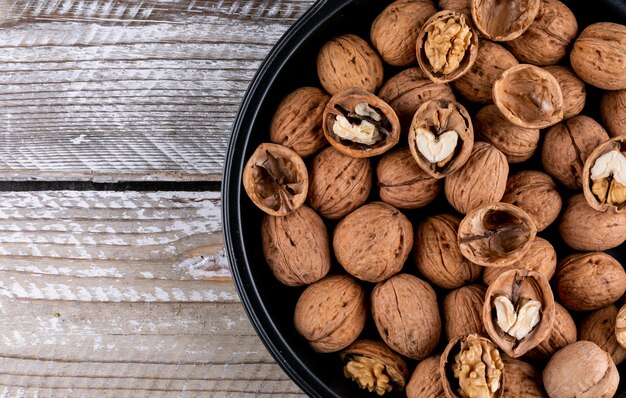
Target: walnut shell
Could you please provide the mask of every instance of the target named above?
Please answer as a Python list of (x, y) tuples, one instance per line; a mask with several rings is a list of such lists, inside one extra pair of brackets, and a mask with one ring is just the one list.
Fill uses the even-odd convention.
[(593, 150), (602, 143), (609, 139), (608, 135), (599, 123), (587, 116), (579, 115), (556, 125), (549, 129), (545, 135), (542, 150), (542, 163), (547, 173), (570, 189), (582, 189), (582, 175), (584, 163)]
[(598, 398), (606, 398), (613, 397), (618, 387), (620, 375), (609, 354), (593, 343), (588, 341), (579, 341), (565, 347), (555, 353), (546, 366), (543, 372), (544, 387), (551, 398), (569, 398), (573, 397)]
[(402, 148), (388, 152), (382, 156), (378, 164), (377, 169), (377, 175), (379, 190), (379, 195), (381, 200), (398, 208), (405, 209), (416, 209), (427, 205), (432, 202), (438, 197), (442, 190), (443, 185), (441, 181), (434, 178), (425, 173), (416, 163), (409, 149), (407, 148)]
[(431, 0), (396, 0), (388, 6), (379, 14), (371, 25), (370, 36), (373, 44), (385, 62), (393, 66), (406, 66), (416, 62), (415, 45), (419, 32), (428, 18), (438, 11)]
[(515, 125), (505, 118), (495, 105), (489, 105), (482, 108), (475, 116), (474, 121), (476, 134), (478, 138), (491, 144), (502, 152), (510, 163), (519, 163), (528, 160), (534, 153), (537, 148), (540, 136), (539, 128), (526, 128)]
[(588, 311), (595, 310), (616, 302), (626, 291), (626, 273), (620, 263), (610, 255), (602, 252), (592, 252), (569, 255), (559, 262), (555, 278), (556, 284), (556, 293), (564, 306), (574, 311)]
[(371, 202), (359, 208), (340, 221), (334, 231), (333, 244), (334, 252), (337, 260), (347, 272), (362, 280), (370, 282), (380, 282), (399, 272), (403, 266), (410, 253), (413, 243), (413, 232), (411, 222), (398, 210), (392, 206), (382, 202)]
[(626, 89), (626, 74), (623, 67), (626, 63), (626, 26), (620, 24), (605, 22), (591, 24), (585, 28), (576, 40), (570, 54), (570, 62), (577, 75), (586, 82), (599, 88), (607, 90), (617, 90)]
[(324, 353), (340, 351), (354, 342), (364, 327), (367, 315), (366, 295), (364, 289), (351, 277), (344, 275), (331, 275), (307, 287), (301, 295), (296, 304), (294, 316), (294, 324), (298, 333), (304, 337), (315, 351)]
[(624, 348), (626, 348), (626, 305), (623, 305), (619, 311), (616, 318), (615, 325), (615, 336), (618, 343)]
[(505, 3), (495, 0), (471, 0), (471, 11), (474, 22), (478, 30), (487, 38), (494, 41), (510, 41), (522, 35), (530, 26), (537, 15), (541, 6), (541, 0), (509, 0)]
[(569, 119), (579, 114), (584, 108), (586, 101), (586, 92), (585, 83), (568, 67), (557, 65), (553, 65), (549, 66), (545, 66), (544, 69), (553, 75), (557, 79), (563, 95), (563, 107), (564, 119)]
[(288, 215), (283, 217), (267, 216), (263, 219), (261, 232), (262, 238), (263, 253), (275, 277), (282, 283), (288, 286), (299, 286), (313, 283), (321, 279), (328, 273), (331, 264), (330, 255), (330, 248), (327, 230), (323, 221), (313, 210), (305, 205), (301, 207)]
[(370, 159), (365, 158), (361, 159), (352, 158), (341, 153), (332, 147), (328, 147), (316, 155), (311, 164), (309, 174), (308, 204), (322, 216), (329, 219), (340, 219), (365, 203), (370, 193), (372, 185), (372, 168)]
[(520, 360), (504, 356), (503, 358), (504, 368), (503, 370), (506, 383), (503, 387), (504, 392), (503, 396), (507, 398), (548, 398), (543, 388), (542, 375), (535, 367), (530, 364)]
[(281, 101), (273, 117), (270, 128), (270, 138), (272, 142), (285, 146), (293, 150), (303, 158), (312, 155), (322, 148), (327, 145), (322, 128), (322, 117), (324, 109), (330, 97), (321, 90), (314, 87), (302, 87), (292, 92)]
[(432, 283), (440, 287), (448, 289), (454, 289), (475, 281), (480, 277), (481, 267), (472, 263), (461, 254), (457, 239), (457, 233), (460, 220), (452, 215), (439, 215), (425, 219), (416, 229), (414, 253), (417, 267), (421, 274)]
[(565, 307), (555, 301), (555, 319), (549, 335), (538, 345), (526, 354), (527, 358), (537, 361), (546, 359), (552, 356), (555, 352), (564, 347), (577, 341), (577, 331), (575, 322)]
[(616, 365), (621, 364), (626, 358), (626, 349), (619, 344), (615, 335), (615, 328), (618, 311), (617, 307), (612, 304), (594, 311), (585, 316), (580, 323), (579, 328), (579, 339), (593, 342), (605, 351), (608, 352)]
[(350, 88), (359, 88), (374, 93), (383, 83), (383, 67), (381, 59), (365, 40), (353, 34), (346, 34), (334, 38), (324, 44), (318, 53), (317, 62), (317, 71), (320, 82), (326, 91), (332, 95)]
[(578, 30), (577, 20), (573, 12), (559, 0), (542, 0), (537, 16), (524, 33), (519, 37), (506, 43), (507, 46), (519, 61), (540, 66), (558, 64), (567, 54), (568, 48), (576, 37)]
[(243, 172), (243, 185), (248, 196), (257, 207), (269, 215), (278, 216), (284, 216), (299, 208), (304, 202), (307, 196), (308, 186), (308, 177), (306, 167), (301, 157), (293, 150), (277, 144), (262, 143), (255, 151), (247, 162)]
[(422, 398), (426, 397), (431, 398), (446, 398), (439, 369), (440, 359), (440, 355), (436, 355), (427, 358), (420, 362), (419, 363), (413, 372), (406, 389), (407, 398)]
[(471, 334), (485, 335), (485, 331), (482, 319), (482, 311), (486, 290), (483, 286), (477, 285), (468, 285), (452, 291), (446, 295), (443, 304), (443, 312), (446, 338), (450, 341), (458, 337), (464, 336)]
[(440, 10), (449, 10), (464, 14), (471, 23), (473, 23), (471, 13), (471, 0), (439, 0), (438, 4)]
[(463, 167), (453, 174), (447, 176), (444, 182), (444, 190), (448, 202), (459, 212), (465, 214), (478, 207), (485, 204), (500, 201), (504, 194), (509, 170), (509, 166), (505, 155), (496, 148), (486, 142), (475, 142), (469, 158)]
[(562, 206), (562, 200), (556, 185), (550, 176), (542, 172), (529, 170), (516, 173), (508, 178), (506, 191), (501, 202), (509, 203), (519, 207), (531, 216), (537, 227), (538, 232), (543, 231), (557, 219), (560, 213)]
[(372, 315), (377, 329), (385, 343), (398, 353), (413, 359), (420, 360), (428, 356), (434, 349), (438, 343), (441, 332), (441, 321), (435, 292), (428, 283), (414, 276), (407, 274), (400, 274), (390, 278), (386, 281), (377, 284), (372, 292), (371, 299)]
[(624, 136), (626, 135), (626, 128), (624, 127), (626, 123), (626, 90), (618, 90), (604, 93), (600, 106), (602, 121), (608, 132), (611, 137)]
[(626, 213), (626, 167), (620, 165), (626, 164), (626, 136), (618, 136), (598, 146), (589, 156), (585, 162), (582, 176), (584, 196), (590, 206), (596, 210), (601, 211), (609, 211), (619, 213)]
[(512, 67), (503, 73), (493, 86), (493, 96), (494, 102), (503, 115), (512, 123), (521, 127), (534, 128), (545, 128), (560, 122), (563, 118), (563, 95), (558, 82), (554, 76), (543, 69), (533, 65), (521, 64)]

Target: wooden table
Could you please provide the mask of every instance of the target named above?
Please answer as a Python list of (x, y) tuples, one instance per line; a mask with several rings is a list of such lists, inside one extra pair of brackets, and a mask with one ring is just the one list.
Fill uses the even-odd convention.
[(314, 2), (310, 0), (12, 0), (0, 2), (0, 312), (0, 397), (185, 397), (298, 396), (303, 395), (274, 362), (251, 327), (232, 284), (223, 249), (219, 191), (223, 160), (232, 122), (243, 94), (261, 61), (285, 30)]

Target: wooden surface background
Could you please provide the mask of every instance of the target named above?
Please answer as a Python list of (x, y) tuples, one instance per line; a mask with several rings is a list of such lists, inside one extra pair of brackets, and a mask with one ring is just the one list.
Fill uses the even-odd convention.
[[(0, 0), (0, 181), (0, 353), (0, 397), (193, 397), (298, 396), (302, 395), (265, 350), (246, 317), (230, 279), (223, 248), (220, 214), (219, 184), (206, 183), (207, 190), (184, 193), (185, 181), (219, 182), (231, 124), (242, 97), (261, 60), (289, 26), (314, 2), (310, 0), (143, 0)], [(121, 186), (129, 188), (128, 181), (174, 181), (169, 192), (116, 191)], [(118, 186), (81, 183), (123, 182)], [(22, 181), (63, 181), (54, 184)]]

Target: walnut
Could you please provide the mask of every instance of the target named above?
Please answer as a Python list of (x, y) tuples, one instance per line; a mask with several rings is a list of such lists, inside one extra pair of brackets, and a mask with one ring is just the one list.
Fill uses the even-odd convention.
[(307, 196), (308, 186), (308, 177), (306, 167), (303, 160), (297, 153), (286, 147), (276, 144), (264, 143), (259, 146), (248, 160), (243, 172), (243, 183), (246, 193), (257, 207), (269, 215), (278, 216), (284, 216), (299, 208), (304, 202)]
[(509, 203), (519, 207), (531, 216), (537, 227), (538, 232), (543, 231), (557, 219), (560, 213), (562, 206), (562, 200), (555, 183), (550, 176), (542, 172), (529, 170), (516, 173), (508, 178), (506, 191), (501, 202)]
[(602, 144), (592, 152), (590, 156), (586, 160), (583, 171), (583, 189), (585, 197), (589, 205), (596, 210), (601, 211), (605, 211), (610, 210), (619, 213), (626, 213), (626, 136), (619, 136)]
[(573, 12), (559, 0), (542, 0), (537, 16), (527, 29), (520, 37), (506, 43), (507, 46), (519, 61), (540, 66), (558, 64), (567, 54), (568, 48), (576, 37), (578, 30), (577, 20)]
[(446, 83), (454, 80), (466, 73), (475, 61), (478, 53), (478, 36), (465, 15), (451, 11), (444, 10), (433, 15), (424, 25), (417, 38), (416, 51), (418, 63), (423, 72), (435, 83)]
[(506, 1), (494, 0), (471, 0), (471, 11), (474, 22), (478, 30), (487, 38), (494, 41), (510, 41), (522, 35), (530, 26), (537, 15), (541, 6), (541, 0), (510, 0)]
[(453, 173), (464, 165), (471, 153), (474, 140), (473, 128), (469, 114), (462, 105), (454, 101), (438, 100), (431, 100), (422, 104), (416, 112), (413, 119), (409, 133), (409, 147), (417, 164), (428, 174), (439, 179)]
[(461, 254), (457, 240), (457, 233), (460, 220), (453, 216), (444, 214), (425, 219), (416, 229), (414, 253), (417, 267), (421, 274), (432, 283), (442, 288), (451, 289), (460, 287), (477, 280), (480, 276), (481, 267), (472, 263)]
[(590, 397), (613, 397), (619, 384), (619, 373), (609, 354), (592, 342), (586, 341), (579, 341), (565, 347), (554, 354), (543, 371), (544, 386), (550, 398)]
[(556, 285), (556, 292), (562, 304), (573, 311), (589, 311), (599, 309), (607, 305), (615, 303), (626, 291), (626, 273), (620, 263), (610, 255), (601, 252), (574, 254), (566, 257), (559, 263), (555, 277)]
[(370, 193), (372, 182), (372, 171), (371, 160), (366, 158), (358, 159), (344, 155), (332, 147), (328, 147), (321, 152), (313, 159), (310, 168), (309, 177), (308, 204), (324, 217), (330, 219), (340, 219), (365, 203)]
[(563, 95), (563, 107), (564, 119), (569, 119), (579, 114), (584, 108), (586, 101), (586, 91), (585, 84), (574, 72), (571, 68), (558, 65), (553, 65), (551, 66), (545, 66), (543, 69), (550, 73), (557, 79)]
[(495, 105), (489, 105), (482, 108), (476, 115), (474, 119), (475, 130), (478, 138), (491, 144), (502, 152), (510, 163), (519, 163), (528, 160), (533, 154), (537, 148), (540, 136), (538, 128), (526, 128), (515, 125), (505, 118)]
[(442, 181), (435, 179), (424, 172), (416, 163), (409, 149), (407, 148), (402, 148), (386, 153), (380, 160), (377, 167), (377, 175), (379, 190), (379, 195), (381, 200), (398, 208), (407, 209), (416, 209), (427, 205), (432, 202), (438, 197), (442, 190)]
[(549, 129), (545, 135), (542, 150), (542, 163), (546, 171), (569, 189), (582, 189), (582, 175), (584, 163), (593, 150), (602, 143), (610, 138), (601, 125), (588, 116), (579, 115), (556, 125)]
[(482, 142), (475, 142), (470, 157), (462, 168), (447, 177), (444, 182), (444, 189), (447, 200), (457, 211), (464, 214), (484, 204), (500, 201), (504, 194), (509, 170), (508, 163), (504, 154), (490, 144)]
[(400, 136), (400, 127), (398, 118), (392, 108), (378, 97), (366, 91), (359, 89), (348, 89), (334, 95), (326, 106), (323, 118), (323, 130), (328, 141), (338, 150), (346, 155), (359, 158), (379, 155), (387, 151), (398, 143)]
[(315, 351), (324, 353), (340, 351), (354, 342), (364, 327), (367, 315), (366, 295), (364, 290), (353, 278), (343, 275), (331, 275), (307, 287), (301, 295), (295, 306), (294, 323), (297, 332), (304, 337)]
[(626, 89), (626, 74), (623, 67), (626, 63), (626, 26), (614, 23), (602, 22), (592, 24), (585, 28), (576, 40), (570, 54), (570, 62), (577, 75), (586, 82), (599, 88), (607, 90), (617, 90)]
[(325, 107), (330, 97), (321, 90), (314, 87), (302, 87), (292, 92), (281, 101), (273, 117), (270, 128), (270, 138), (272, 142), (285, 146), (293, 150), (302, 157), (308, 157), (327, 145), (322, 129), (322, 115)]
[(468, 285), (452, 291), (445, 297), (443, 304), (443, 312), (446, 337), (450, 341), (456, 338), (470, 334), (484, 335), (485, 331), (482, 319), (482, 311), (486, 290), (483, 286), (477, 285)]
[(621, 364), (626, 358), (626, 349), (618, 343), (615, 333), (616, 320), (618, 315), (618, 310), (616, 306), (612, 304), (594, 311), (585, 316), (580, 323), (579, 328), (579, 339), (593, 342), (611, 355), (613, 362), (617, 365)]
[(350, 88), (359, 88), (373, 93), (377, 91), (383, 81), (383, 65), (379, 57), (366, 41), (353, 34), (346, 34), (329, 40), (320, 50), (317, 59), (317, 71), (320, 82), (326, 91), (332, 95)]
[(471, 13), (471, 0), (439, 0), (438, 4), (440, 10), (448, 10), (464, 14), (469, 22), (473, 23)]
[(359, 208), (340, 221), (334, 231), (333, 244), (334, 252), (337, 260), (347, 272), (364, 281), (373, 282), (380, 282), (399, 272), (403, 266), (410, 253), (413, 243), (413, 232), (411, 222), (398, 210), (392, 206), (382, 202), (371, 202)]
[(527, 358), (538, 361), (551, 357), (555, 352), (564, 347), (577, 341), (577, 329), (573, 319), (565, 307), (555, 301), (555, 315), (554, 322), (549, 335), (533, 349), (526, 353)]
[(615, 322), (615, 336), (618, 343), (624, 348), (626, 348), (626, 304), (621, 307), (618, 313)]
[(436, 294), (428, 283), (414, 276), (407, 274), (400, 274), (390, 278), (386, 281), (377, 284), (372, 292), (371, 299), (372, 315), (377, 329), (385, 343), (398, 353), (413, 359), (420, 360), (428, 356), (434, 349), (438, 343), (441, 332), (441, 323)]
[(609, 134), (613, 137), (622, 136), (626, 136), (626, 128), (623, 127), (626, 125), (626, 90), (618, 90), (604, 93), (600, 106), (602, 120)]
[(406, 389), (407, 398), (422, 398), (426, 397), (433, 398), (446, 398), (446, 395), (443, 389), (443, 385), (441, 381), (441, 376), (439, 368), (440, 360), (440, 355), (436, 355), (427, 358), (420, 362), (414, 370)]
[(520, 360), (505, 356), (502, 358), (504, 363), (503, 374), (503, 378), (507, 381), (503, 386), (503, 396), (509, 398), (542, 398), (547, 397), (543, 389), (542, 376), (535, 367), (530, 364)]
[(378, 15), (372, 24), (370, 34), (372, 43), (386, 63), (395, 66), (406, 66), (416, 62), (415, 45), (419, 32), (428, 18), (438, 11), (431, 0), (396, 0), (384, 9), (382, 13)]

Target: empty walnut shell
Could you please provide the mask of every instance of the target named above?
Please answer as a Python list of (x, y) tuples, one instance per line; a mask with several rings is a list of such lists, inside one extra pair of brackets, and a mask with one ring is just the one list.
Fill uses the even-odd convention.
[(585, 84), (575, 73), (571, 68), (559, 65), (553, 65), (549, 66), (545, 66), (543, 69), (550, 73), (557, 79), (563, 95), (563, 119), (569, 119), (579, 114), (584, 108), (586, 101), (586, 91)]
[(563, 95), (558, 82), (554, 76), (543, 69), (533, 65), (521, 64), (512, 67), (503, 73), (493, 86), (493, 96), (494, 102), (503, 115), (512, 123), (521, 127), (534, 128), (545, 128), (560, 122), (563, 118)]
[(243, 184), (247, 194), (255, 205), (267, 214), (275, 216), (285, 216), (300, 207), (304, 202), (307, 196), (308, 186), (308, 179), (307, 170), (303, 160), (297, 153), (290, 149), (277, 144), (264, 143), (259, 146), (249, 159), (243, 172)]
[(583, 192), (588, 204), (597, 211), (611, 211), (619, 213), (626, 213), (626, 136), (621, 136), (612, 139), (602, 144), (594, 150), (585, 162), (583, 170)]
[(623, 305), (619, 311), (616, 318), (615, 325), (615, 336), (618, 343), (624, 348), (626, 348), (626, 305)]
[(329, 40), (320, 50), (317, 59), (317, 71), (320, 82), (326, 91), (332, 95), (350, 88), (359, 88), (373, 93), (377, 91), (383, 81), (383, 67), (381, 59), (365, 40), (353, 34), (346, 34)]
[(471, 23), (465, 15), (453, 11), (445, 10), (437, 13), (426, 21), (417, 38), (416, 51), (418, 63), (422, 71), (435, 83), (444, 83), (452, 81), (460, 77), (468, 71), (474, 63), (478, 53), (478, 36)]
[(572, 317), (567, 310), (567, 309), (555, 301), (555, 319), (549, 335), (533, 349), (526, 353), (526, 357), (533, 360), (538, 361), (546, 359), (550, 357), (557, 351), (564, 347), (577, 341), (577, 332), (576, 325)]
[(304, 337), (315, 351), (324, 353), (340, 351), (354, 342), (361, 332), (365, 324), (367, 313), (366, 297), (364, 289), (351, 277), (344, 275), (331, 275), (307, 287), (301, 295), (296, 304), (294, 316), (294, 324), (298, 333)]
[(429, 175), (439, 179), (453, 173), (461, 168), (471, 155), (474, 142), (474, 136), (471, 118), (465, 108), (459, 103), (453, 101), (439, 100), (431, 100), (422, 104), (416, 112), (413, 119), (409, 133), (409, 147), (417, 164)]
[(386, 281), (377, 284), (372, 292), (371, 299), (372, 315), (377, 329), (385, 343), (398, 353), (413, 359), (420, 360), (428, 356), (434, 349), (438, 343), (441, 332), (441, 322), (436, 294), (431, 286), (426, 282), (414, 276), (407, 274), (400, 274), (390, 278)]
[(519, 260), (528, 252), (536, 234), (536, 227), (530, 216), (518, 207), (504, 203), (493, 203), (478, 207), (467, 214), (460, 224), (458, 232), (458, 240), (461, 253), (473, 263), (490, 267), (502, 267), (511, 265)]
[(446, 398), (439, 369), (440, 361), (440, 355), (436, 355), (427, 358), (420, 362), (418, 364), (412, 374), (406, 389), (407, 398), (422, 398), (426, 397), (433, 398)]
[(616, 90), (607, 92), (603, 94), (600, 106), (602, 121), (608, 132), (613, 137), (622, 136), (626, 136), (626, 90)]
[(380, 282), (399, 272), (403, 266), (410, 253), (413, 243), (413, 234), (412, 225), (405, 215), (391, 205), (381, 202), (371, 202), (359, 208), (340, 221), (334, 231), (333, 244), (334, 252), (337, 260), (347, 272), (362, 280), (370, 282)]
[(398, 143), (400, 136), (400, 126), (398, 118), (392, 108), (382, 100), (369, 92), (359, 89), (348, 89), (334, 95), (328, 103), (323, 116), (324, 121), (323, 128), (327, 140), (339, 151), (348, 156), (359, 158), (377, 156), (387, 151)]
[(503, 358), (504, 367), (503, 371), (506, 382), (503, 387), (504, 392), (503, 396), (509, 398), (544, 398), (548, 396), (544, 392), (541, 373), (532, 365), (526, 362), (505, 356)]
[(483, 286), (477, 285), (468, 285), (452, 291), (446, 295), (443, 304), (443, 310), (445, 331), (446, 337), (449, 341), (470, 334), (486, 335), (482, 319), (482, 311), (486, 290)]
[[(538, 345), (548, 337), (554, 324), (555, 312), (554, 296), (547, 279), (540, 273), (523, 269), (515, 269), (502, 274), (491, 284), (487, 290), (483, 307), (483, 320), (486, 331), (494, 343), (508, 355), (514, 358), (520, 357)], [(502, 303), (503, 300), (509, 304)]]
[(407, 148), (402, 148), (388, 152), (382, 156), (378, 164), (377, 169), (377, 177), (379, 189), (379, 195), (381, 200), (398, 208), (405, 209), (415, 209), (423, 207), (432, 202), (438, 197), (442, 190), (443, 185), (441, 180), (437, 180), (426, 173), (417, 165), (409, 149)]
[(613, 362), (617, 365), (621, 364), (626, 358), (626, 349), (619, 344), (616, 337), (615, 332), (616, 321), (618, 313), (618, 308), (612, 304), (594, 311), (586, 315), (581, 321), (579, 327), (579, 339), (593, 342), (611, 355)]
[(494, 41), (510, 41), (520, 36), (529, 28), (539, 11), (541, 4), (541, 0), (509, 0), (505, 2), (498, 0), (471, 0), (471, 11), (474, 22), (478, 30), (487, 38)]

